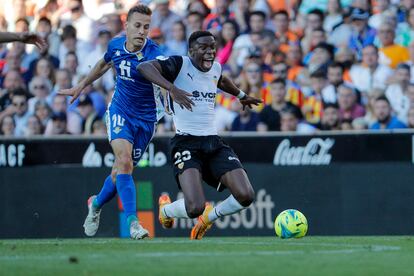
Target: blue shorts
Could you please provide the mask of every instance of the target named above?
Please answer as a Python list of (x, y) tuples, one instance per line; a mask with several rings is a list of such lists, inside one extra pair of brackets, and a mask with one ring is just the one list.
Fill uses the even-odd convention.
[(133, 165), (136, 166), (144, 153), (155, 132), (155, 126), (156, 122), (151, 122), (130, 117), (122, 111), (122, 109), (113, 104), (110, 104), (107, 111), (106, 122), (109, 142), (110, 142), (116, 139), (124, 139), (128, 141), (133, 145), (132, 156), (133, 161)]

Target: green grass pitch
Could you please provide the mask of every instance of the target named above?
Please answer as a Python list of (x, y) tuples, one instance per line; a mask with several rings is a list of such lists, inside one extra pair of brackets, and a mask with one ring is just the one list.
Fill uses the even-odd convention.
[(141, 241), (136, 241), (125, 239), (72, 239), (0, 240), (0, 275), (152, 275), (310, 275), (414, 275), (414, 239), (410, 237), (393, 236), (381, 237), (320, 237), (311, 236), (301, 239), (282, 240), (274, 237), (205, 238), (200, 241), (191, 241), (186, 238), (158, 238)]

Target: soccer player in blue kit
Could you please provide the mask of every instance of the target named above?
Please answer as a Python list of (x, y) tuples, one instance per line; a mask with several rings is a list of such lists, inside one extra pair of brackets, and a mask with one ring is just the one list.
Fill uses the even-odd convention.
[[(88, 199), (88, 214), (84, 223), (84, 228), (86, 236), (94, 236), (98, 229), (101, 210), (102, 206), (114, 197), (118, 191), (129, 225), (131, 239), (142, 239), (148, 236), (148, 231), (139, 224), (136, 214), (136, 194), (134, 182), (132, 176), (133, 167), (137, 164), (153, 136), (157, 119), (157, 102), (160, 103), (156, 97), (153, 84), (144, 78), (136, 69), (141, 62), (152, 60), (162, 55), (157, 44), (147, 38), (151, 20), (151, 11), (146, 5), (137, 5), (130, 9), (127, 16), (126, 29), (126, 36), (115, 37), (110, 41), (107, 51), (102, 59), (98, 61), (86, 78), (73, 88), (60, 91), (60, 94), (72, 96), (71, 103), (81, 95), (83, 89), (101, 76), (112, 66), (116, 69), (116, 88), (107, 112), (107, 121), (108, 137), (115, 156), (115, 161), (111, 174), (106, 178), (99, 194)], [(174, 101), (182, 107), (190, 110), (193, 103), (189, 98), (190, 94), (171, 86), (170, 91)]]

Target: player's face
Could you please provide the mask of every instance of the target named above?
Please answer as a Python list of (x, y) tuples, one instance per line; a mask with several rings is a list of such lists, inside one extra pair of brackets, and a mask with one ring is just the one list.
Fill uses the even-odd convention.
[(126, 24), (126, 30), (127, 40), (129, 44), (138, 50), (144, 45), (144, 43), (149, 31), (151, 20), (151, 16), (135, 12), (130, 17)]
[(206, 37), (201, 37), (197, 39), (192, 48), (189, 49), (190, 56), (191, 56), (195, 64), (203, 71), (209, 71), (213, 65), (214, 60), (216, 55), (216, 42), (213, 36), (204, 36)]

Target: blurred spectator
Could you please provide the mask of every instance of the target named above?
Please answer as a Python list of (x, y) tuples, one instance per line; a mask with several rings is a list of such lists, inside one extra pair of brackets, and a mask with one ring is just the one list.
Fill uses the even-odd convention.
[(4, 110), (11, 102), (12, 95), (11, 91), (12, 91), (18, 88), (25, 88), (25, 85), (23, 79), (21, 75), (18, 71), (14, 70), (13, 70), (6, 73), (3, 83), (3, 88), (0, 92), (0, 112)]
[(211, 11), (209, 7), (205, 4), (203, 0), (193, 0), (195, 1), (190, 1), (190, 3), (188, 5), (187, 10), (189, 13), (194, 12), (201, 14), (203, 19), (207, 17), (210, 13)]
[(54, 135), (58, 135), (69, 134), (67, 131), (67, 121), (66, 114), (64, 113), (54, 113), (51, 117), (51, 118), (45, 131), (45, 135), (47, 136)]
[(395, 42), (400, 45), (406, 47), (408, 47), (414, 40), (414, 33), (413, 29), (414, 25), (414, 8), (410, 8), (408, 12), (407, 21), (402, 23), (398, 24), (396, 37)]
[(191, 11), (193, 12), (189, 12), (186, 18), (186, 27), (187, 25), (186, 32), (186, 37), (189, 38), (189, 37), (193, 32), (202, 30), (203, 20), (203, 15), (200, 13), (196, 11)]
[(319, 29), (323, 29), (323, 26), (324, 14), (321, 10), (317, 9), (310, 10), (306, 17), (306, 23), (304, 32), (304, 36), (301, 42), (302, 49), (304, 54), (307, 54), (310, 50), (311, 52), (311, 40), (312, 32), (315, 30)]
[(15, 130), (15, 136), (23, 136), (25, 127), (27, 123), (28, 117), (31, 115), (28, 111), (28, 94), (26, 90), (21, 88), (16, 88), (12, 93), (11, 103), (0, 115), (0, 121), (3, 117), (12, 115), (16, 125)]
[(376, 3), (376, 7), (375, 7), (377, 12), (371, 16), (368, 22), (369, 26), (375, 29), (378, 29), (381, 23), (384, 22), (385, 18), (384, 12), (388, 10), (389, 7), (390, 9), (390, 0), (377, 0)]
[(214, 34), (216, 35), (221, 29), (224, 22), (229, 19), (233, 19), (234, 18), (234, 14), (230, 12), (229, 5), (230, 7), (231, 1), (232, 0), (216, 0), (215, 3), (215, 10), (209, 14), (208, 15), (205, 19), (203, 25), (203, 29), (206, 30), (210, 31)]
[[(59, 50), (60, 38), (58, 34), (52, 29), (52, 24), (49, 18), (47, 17), (41, 17), (38, 21), (38, 22), (36, 26), (36, 32), (41, 36), (47, 40), (48, 46), (46, 50), (51, 56), (56, 57), (59, 55)], [(54, 62), (55, 67), (58, 68), (55, 63)]]
[(52, 99), (51, 96), (52, 85), (48, 79), (40, 76), (35, 76), (32, 80), (29, 85), (29, 91), (34, 97), (30, 98), (28, 102), (28, 107), (29, 113), (33, 113), (34, 111), (35, 104), (40, 100), (45, 100), (50, 103)]
[(351, 79), (355, 87), (365, 95), (366, 95), (374, 88), (386, 89), (387, 84), (387, 80), (392, 76), (393, 72), (389, 67), (378, 62), (378, 49), (373, 45), (366, 45), (362, 51), (362, 64), (356, 64), (351, 67), (350, 74)]
[(377, 129), (401, 129), (406, 128), (406, 125), (397, 119), (396, 117), (392, 116), (392, 111), (391, 106), (388, 100), (385, 96), (381, 96), (383, 97), (379, 97), (375, 100), (374, 107), (374, 114), (376, 118), (376, 122), (372, 125), (371, 124), (370, 129), (374, 130)]
[[(107, 50), (109, 42), (112, 36), (110, 31), (104, 29), (100, 31), (99, 30), (98, 35), (97, 44), (95, 50), (88, 54), (80, 65), (79, 68), (79, 73), (86, 76), (89, 72), (95, 65), (98, 60), (103, 57)], [(115, 84), (114, 81), (114, 74), (112, 70), (108, 70), (103, 76), (94, 82), (94, 85), (102, 87), (106, 91), (107, 91), (113, 88)]]
[(355, 53), (357, 57), (357, 60), (361, 60), (362, 56), (362, 50), (365, 46), (373, 44), (376, 36), (376, 30), (370, 27), (368, 24), (369, 13), (365, 10), (360, 9), (355, 7), (352, 11), (351, 16), (353, 30), (353, 34), (352, 34), (349, 42), (349, 46)]
[(172, 38), (171, 39), (166, 41), (167, 50), (165, 53), (166, 56), (179, 55), (187, 55), (187, 49), (186, 32), (186, 28), (183, 22), (181, 21), (176, 21), (173, 25), (171, 30), (172, 34)]
[(35, 135), (42, 135), (43, 133), (43, 127), (39, 118), (35, 115), (32, 115), (28, 117), (28, 118), (26, 127), (24, 131), (24, 136), (29, 137)]
[(286, 108), (281, 111), (280, 117), (281, 115), (281, 131), (284, 132), (295, 132), (299, 134), (311, 134), (315, 132), (317, 129), (307, 123), (303, 122), (301, 122), (299, 115), (300, 114), (297, 114), (296, 110), (290, 108)]
[[(270, 103), (270, 99), (267, 92), (265, 83), (263, 79), (263, 74), (262, 69), (260, 65), (254, 62), (246, 63), (240, 76), (240, 89), (244, 91), (249, 95), (257, 98), (262, 99), (264, 104)], [(254, 110), (261, 110), (263, 107), (262, 103), (261, 105), (255, 107)]]
[(342, 8), (341, 1), (339, 0), (328, 0), (327, 3), (327, 13), (325, 17), (323, 25), (323, 29), (328, 33), (330, 33), (334, 28), (336, 26), (341, 23), (343, 19), (342, 16)]
[(407, 125), (408, 128), (414, 128), (414, 107), (411, 107), (408, 112)]
[(409, 98), (406, 96), (407, 92), (408, 86), (410, 82), (410, 68), (407, 64), (401, 63), (403, 64), (399, 64), (395, 72), (395, 83), (388, 86), (386, 90), (385, 94), (388, 99), (395, 114), (401, 122), (407, 122), (407, 116), (408, 110), (410, 106), (409, 102)]
[(322, 70), (326, 72), (328, 64), (333, 60), (334, 54), (334, 47), (330, 44), (324, 42), (320, 42), (314, 49), (313, 52), (309, 61), (308, 68), (311, 73), (312, 73), (318, 70)]
[[(4, 75), (9, 71), (18, 71), (23, 79), (26, 83), (30, 80), (30, 74), (27, 70), (28, 67), (23, 67), (22, 64), (23, 64), (22, 57), (26, 55), (25, 53), (20, 51), (20, 46), (16, 47), (14, 47), (9, 50), (6, 55), (6, 63), (3, 68), (2, 70), (2, 74)], [(19, 45), (17, 44), (12, 44), (15, 45)]]
[(34, 76), (39, 76), (48, 79), (51, 83), (53, 86), (55, 82), (55, 68), (50, 59), (49, 59), (45, 57), (41, 57), (41, 58), (37, 60), (35, 67)]
[(340, 85), (344, 83), (343, 76), (343, 69), (341, 64), (334, 62), (328, 65), (327, 75), (328, 85), (324, 87), (321, 93), (323, 101), (326, 103), (335, 103), (337, 102), (337, 98), (338, 88)]
[(278, 62), (273, 65), (272, 69), (272, 73), (270, 77), (267, 81), (270, 82), (273, 80), (277, 79), (281, 79), (286, 80), (285, 85), (286, 83), (286, 101), (290, 102), (295, 105), (301, 107), (303, 104), (304, 100), (304, 96), (298, 84), (288, 79), (288, 71), (289, 69), (286, 63), (282, 62)]
[(113, 13), (111, 13), (104, 16), (103, 21), (105, 25), (105, 28), (111, 33), (111, 37), (114, 37), (120, 35), (120, 34), (123, 30), (123, 23), (119, 14)]
[(333, 29), (328, 38), (328, 42), (336, 46), (337, 47), (348, 47), (348, 44), (352, 35), (353, 31), (352, 24), (351, 26), (352, 18), (351, 20), (352, 7), (347, 7), (349, 8), (344, 9), (342, 22), (333, 27)]
[(51, 108), (54, 114), (55, 113), (66, 113), (67, 111), (68, 105), (67, 96), (58, 94), (53, 97)]
[[(7, 115), (8, 116), (4, 116), (1, 120), (0, 118), (0, 136), (14, 136), (16, 126), (14, 121), (13, 116)], [(0, 117), (1, 119), (1, 114)]]
[(284, 109), (288, 107), (292, 109), (295, 109), (298, 114), (301, 112), (299, 108), (290, 102), (286, 101), (287, 89), (286, 84), (284, 79), (277, 78), (270, 85), (270, 92), (272, 100), (270, 104), (265, 106), (259, 115), (260, 121), (257, 127), (258, 131), (280, 131), (280, 112)]
[(55, 71), (55, 78), (56, 82), (54, 87), (53, 90), (53, 94), (54, 96), (57, 92), (57, 91), (70, 88), (72, 85), (71, 73), (70, 73), (68, 69), (59, 69)]
[[(258, 11), (249, 13), (249, 21), (251, 28), (249, 32), (241, 35), (237, 37), (234, 43), (233, 48), (233, 57), (234, 55), (236, 65), (240, 68), (242, 67), (245, 60), (249, 55), (251, 53), (255, 51), (258, 47), (259, 41), (265, 29), (265, 13)], [(229, 1), (227, 0), (217, 0), (220, 1)]]
[(155, 8), (152, 14), (151, 28), (159, 28), (165, 37), (166, 41), (173, 39), (172, 29), (174, 23), (181, 20), (181, 18), (169, 8), (170, 2), (169, 0), (154, 0)]
[(289, 65), (288, 73), (287, 74), (287, 78), (292, 81), (297, 81), (297, 77), (303, 73), (303, 69), (306, 68), (303, 66), (302, 59), (302, 51), (299, 43), (294, 43), (290, 45), (289, 46), (287, 53), (286, 64)]
[(65, 60), (69, 52), (75, 53), (77, 56), (81, 56), (84, 57), (88, 56), (91, 51), (90, 47), (88, 45), (87, 47), (80, 41), (78, 41), (77, 36), (77, 32), (75, 28), (71, 25), (66, 25), (62, 30), (61, 38), (61, 42), (59, 50), (59, 55), (58, 57), (60, 61), (60, 68), (64, 68), (65, 66)]
[(237, 103), (238, 110), (238, 114), (236, 118), (234, 120), (231, 126), (231, 131), (255, 131), (257, 130), (257, 126), (259, 122), (259, 118), (258, 114), (249, 108), (247, 108), (243, 109), (242, 105), (239, 103)]
[(77, 107), (78, 112), (82, 119), (82, 133), (85, 134), (91, 134), (92, 132), (92, 126), (95, 121), (100, 119), (97, 114), (94, 108), (92, 100), (88, 95), (82, 95), (79, 99), (79, 101)]
[(235, 0), (237, 1), (233, 1), (232, 8), (233, 13), (234, 11), (234, 18), (233, 18), (236, 22), (239, 28), (240, 33), (245, 33), (249, 31), (249, 22), (248, 24), (249, 19), (249, 15), (250, 9), (251, 11), (250, 5), (253, 1), (245, 0)]
[(365, 110), (357, 101), (357, 94), (354, 88), (350, 86), (345, 84), (341, 84), (338, 88), (338, 102), (340, 118), (341, 121), (349, 120), (350, 122), (356, 118), (365, 116)]
[(223, 27), (219, 34), (218, 38), (217, 53), (217, 60), (218, 60), (220, 64), (226, 64), (229, 59), (232, 53), (233, 47), (235, 40), (238, 35), (238, 27), (236, 22), (232, 20), (229, 20), (223, 23)]
[(78, 59), (76, 52), (71, 51), (66, 54), (63, 64), (63, 68), (69, 71), (70, 74), (72, 79), (72, 86), (76, 85), (79, 82), (80, 78), (80, 74), (78, 71), (79, 64)]
[(51, 108), (45, 100), (40, 100), (38, 101), (37, 101), (34, 107), (34, 113), (38, 118), (40, 121), (44, 130), (46, 127), (51, 115), (52, 115), (52, 110)]
[(364, 118), (364, 119), (367, 123), (368, 126), (372, 125), (376, 120), (376, 118), (374, 112), (374, 108), (375, 102), (377, 98), (385, 96), (385, 91), (380, 89), (373, 89), (368, 93), (368, 97), (366, 107), (365, 105), (366, 110), (366, 114)]
[(87, 16), (84, 12), (83, 3), (82, 5), (82, 0), (67, 0), (65, 4), (69, 12), (64, 13), (60, 18), (61, 22), (60, 26), (64, 27), (67, 25), (71, 25), (75, 27), (78, 40), (86, 49), (90, 48), (91, 43), (92, 44), (95, 37), (94, 34), (94, 23), (92, 19)]
[(335, 130), (340, 130), (340, 119), (339, 108), (337, 104), (331, 104), (333, 103), (329, 104), (324, 105), (322, 114), (321, 121), (319, 128), (321, 130), (330, 130), (328, 131)]
[(307, 122), (315, 125), (319, 123), (321, 118), (323, 106), (323, 101), (321, 93), (322, 93), (322, 89), (326, 86), (327, 82), (326, 76), (325, 72), (320, 70), (315, 72), (311, 76), (311, 83), (312, 91), (310, 95), (306, 98), (304, 104), (301, 108)]
[(395, 34), (395, 30), (388, 24), (385, 23), (380, 25), (378, 32), (380, 34), (378, 35), (382, 46), (380, 49), (379, 62), (390, 67), (394, 69), (400, 63), (405, 62), (409, 60), (409, 52), (407, 48), (401, 46), (394, 43)]

